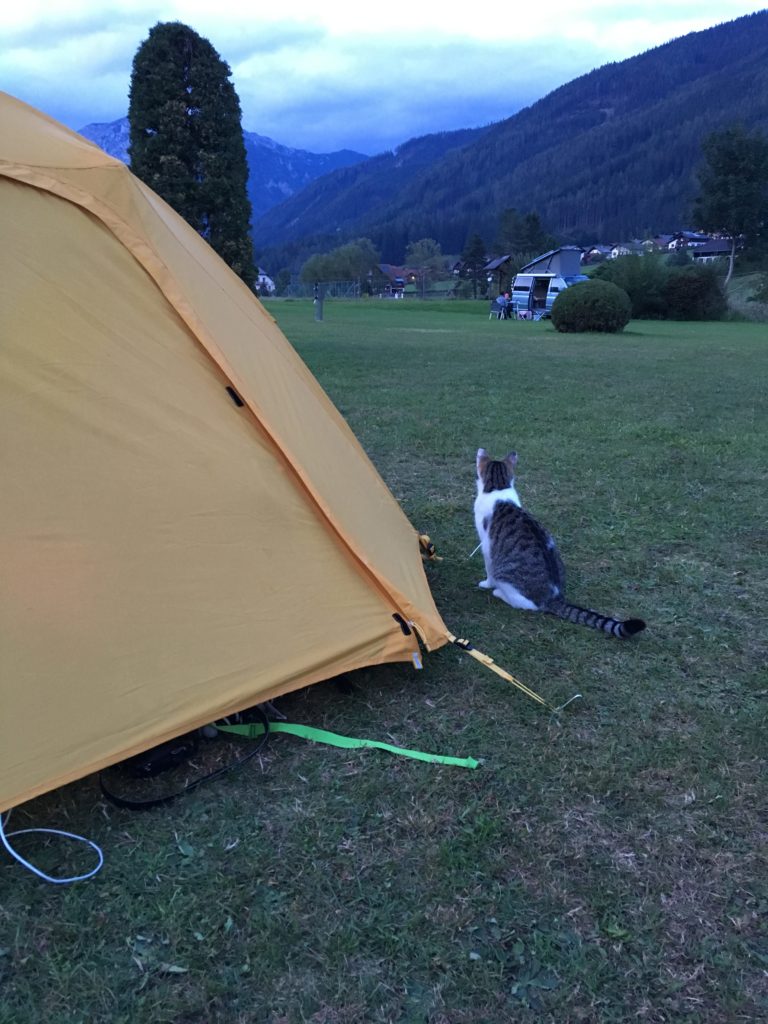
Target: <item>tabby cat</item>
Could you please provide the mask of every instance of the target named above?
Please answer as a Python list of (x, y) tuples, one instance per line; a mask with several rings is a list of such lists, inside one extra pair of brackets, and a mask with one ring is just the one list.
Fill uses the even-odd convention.
[(553, 538), (522, 506), (516, 490), (514, 473), (518, 455), (513, 451), (502, 460), (492, 460), (482, 447), (477, 453), (477, 496), (474, 507), (476, 526), (485, 563), (486, 577), (478, 586), (493, 590), (494, 595), (515, 608), (545, 612), (566, 620), (610, 633), (621, 638), (630, 637), (645, 629), (645, 621), (635, 618), (621, 621), (569, 603), (565, 597), (565, 569)]

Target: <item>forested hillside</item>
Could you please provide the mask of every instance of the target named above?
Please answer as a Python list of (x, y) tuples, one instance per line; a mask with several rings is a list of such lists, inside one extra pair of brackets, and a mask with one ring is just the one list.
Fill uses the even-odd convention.
[(703, 136), (734, 121), (768, 130), (768, 10), (672, 41), (623, 62), (606, 65), (559, 88), (530, 107), (476, 135), (455, 133), (457, 146), (427, 162), (408, 163), (409, 142), (396, 151), (317, 180), (309, 188), (268, 213), (253, 226), (256, 248), (271, 265), (292, 263), (299, 253), (322, 247), (324, 241), (365, 235), (373, 240), (385, 260), (400, 261), (406, 241), (423, 237), (437, 238), (446, 252), (460, 252), (470, 232), (478, 231), (491, 247), (499, 214), (507, 207), (538, 211), (545, 226), (563, 241), (615, 240), (679, 227), (689, 221)]
[[(290, 200), (275, 207), (264, 216), (254, 221), (253, 233), (257, 254), (278, 243), (282, 254), (279, 260), (270, 259), (269, 266), (301, 262), (312, 252), (358, 234), (357, 225), (370, 220), (373, 215), (386, 217), (386, 211), (411, 184), (435, 167), (450, 153), (464, 148), (483, 136), (490, 128), (475, 128), (435, 134), (407, 141), (394, 152), (388, 152), (319, 178)], [(406, 224), (390, 233), (385, 224), (382, 238), (376, 243), (401, 257), (410, 235)]]

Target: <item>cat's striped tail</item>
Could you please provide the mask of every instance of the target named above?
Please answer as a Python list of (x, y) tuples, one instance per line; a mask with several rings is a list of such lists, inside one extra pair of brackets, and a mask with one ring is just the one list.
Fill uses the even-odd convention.
[(560, 598), (552, 601), (544, 610), (564, 620), (608, 633), (620, 638), (630, 638), (646, 628), (645, 622), (637, 618), (622, 620), (602, 615), (592, 610), (579, 607)]

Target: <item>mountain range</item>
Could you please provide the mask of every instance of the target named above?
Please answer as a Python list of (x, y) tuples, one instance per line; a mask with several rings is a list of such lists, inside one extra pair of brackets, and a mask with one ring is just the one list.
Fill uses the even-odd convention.
[(476, 134), (451, 133), (445, 153), (426, 158), (439, 136), (410, 141), (395, 151), (319, 179), (254, 221), (253, 230), (260, 261), (274, 268), (299, 266), (306, 256), (352, 237), (370, 237), (386, 262), (400, 262), (408, 240), (435, 238), (447, 253), (460, 253), (472, 233), (478, 232), (492, 251), (502, 210), (537, 211), (545, 227), (562, 242), (610, 242), (672, 230), (688, 225), (702, 157), (701, 142), (709, 133), (738, 121), (749, 129), (768, 129), (768, 10), (682, 37), (618, 63), (611, 63), (569, 82), (530, 106)]
[[(479, 233), (492, 253), (504, 209), (537, 212), (545, 228), (563, 243), (611, 242), (675, 230), (689, 223), (702, 156), (700, 143), (711, 132), (737, 122), (750, 129), (768, 130), (768, 9), (675, 40), (623, 61), (607, 64), (556, 89), (536, 103), (493, 125), (427, 135), (372, 158), (347, 150), (325, 155), (288, 148), (255, 133), (244, 132), (250, 172), (249, 190), (253, 211), (253, 235), (258, 262), (274, 275), (280, 269), (298, 270), (307, 257), (356, 237), (370, 237), (385, 262), (401, 263), (407, 242), (433, 237), (446, 253), (461, 253), (470, 235)], [(80, 132), (120, 159), (127, 159), (127, 118), (108, 125), (88, 125)]]
[[(348, 150), (319, 154), (282, 145), (267, 137), (253, 132), (243, 131), (249, 171), (248, 190), (254, 220), (259, 218), (273, 206), (282, 202), (304, 188), (313, 180), (341, 168), (347, 167), (368, 159), (364, 154)], [(79, 129), (79, 133), (98, 145), (109, 154), (129, 164), (129, 122), (127, 116), (113, 122), (91, 124)]]

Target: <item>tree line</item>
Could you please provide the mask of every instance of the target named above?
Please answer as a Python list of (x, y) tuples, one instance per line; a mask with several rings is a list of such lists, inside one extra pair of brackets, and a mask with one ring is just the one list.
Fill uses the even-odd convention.
[[(486, 270), (490, 250), (480, 234), (476, 232), (470, 233), (459, 255), (444, 253), (438, 240), (427, 237), (408, 242), (397, 265), (415, 274), (422, 292), (435, 282), (450, 276), (457, 277), (453, 293), (463, 297), (484, 297), (492, 287), (508, 288), (512, 277), (518, 269), (546, 249), (557, 243), (544, 229), (536, 213), (521, 214), (511, 207), (504, 211), (494, 243), (495, 248), (510, 256), (499, 276), (490, 276)], [(377, 293), (387, 286), (388, 278), (381, 272), (382, 256), (370, 238), (358, 238), (310, 256), (301, 267), (300, 280), (305, 284), (335, 281), (358, 281), (363, 292)], [(284, 272), (280, 279), (285, 287), (290, 279)], [(454, 275), (454, 264), (458, 264), (458, 271)]]

